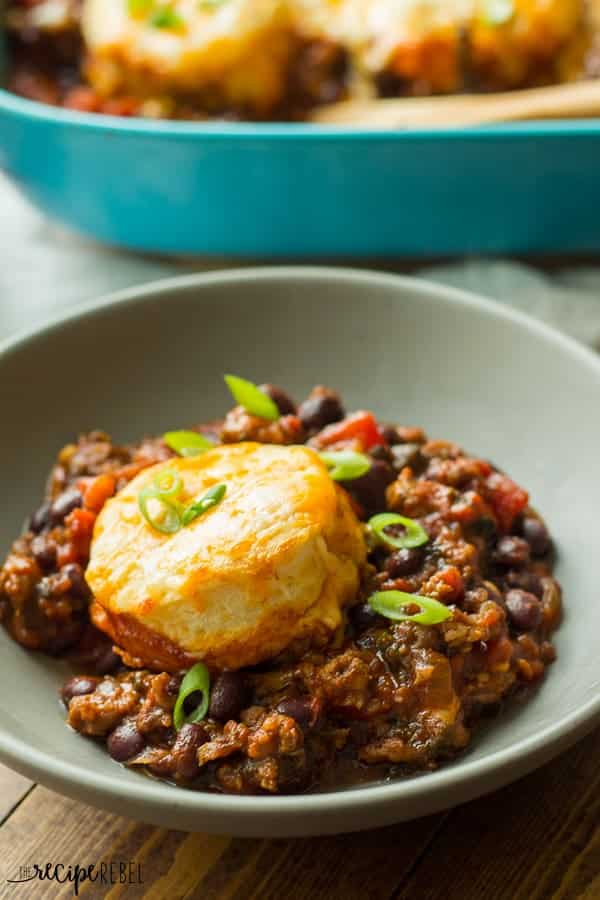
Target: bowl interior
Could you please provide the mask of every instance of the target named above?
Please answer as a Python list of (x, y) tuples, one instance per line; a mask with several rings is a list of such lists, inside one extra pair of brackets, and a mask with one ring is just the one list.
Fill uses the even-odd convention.
[[(492, 460), (530, 490), (533, 503), (547, 519), (559, 549), (558, 575), (565, 589), (566, 616), (556, 639), (558, 659), (542, 687), (530, 701), (493, 723), (454, 768), (512, 747), (575, 712), (597, 695), (600, 669), (596, 640), (600, 619), (594, 564), (600, 496), (600, 479), (592, 478), (600, 444), (600, 369), (589, 354), (536, 324), (447, 289), (391, 277), (326, 270), (264, 270), (178, 280), (93, 308), (0, 351), (0, 406), (2, 410), (0, 550), (4, 552), (39, 499), (47, 472), (59, 448), (81, 431), (101, 427), (121, 441), (218, 416), (230, 403), (221, 374), (233, 371), (255, 380), (279, 383), (299, 399), (317, 382), (340, 388), (348, 408), (371, 408), (386, 420), (423, 425), (431, 435), (451, 439)], [(1, 634), (0, 731), (67, 763), (108, 776), (123, 790), (141, 777), (113, 764), (102, 749), (67, 730), (55, 693), (64, 671), (62, 664), (22, 650)], [(152, 790), (174, 797), (170, 786), (153, 783)]]

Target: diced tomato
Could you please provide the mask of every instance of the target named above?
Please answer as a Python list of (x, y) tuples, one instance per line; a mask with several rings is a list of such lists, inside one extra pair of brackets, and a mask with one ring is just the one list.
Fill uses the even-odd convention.
[(506, 476), (494, 471), (487, 479), (486, 484), (489, 494), (490, 503), (500, 526), (503, 531), (509, 532), (515, 518), (527, 505), (529, 498), (528, 493)]
[(315, 443), (322, 447), (330, 446), (334, 444), (359, 440), (364, 451), (368, 451), (371, 447), (385, 443), (382, 432), (373, 414), (365, 411), (359, 411), (347, 417), (343, 420), (326, 427), (315, 437)]
[(481, 476), (485, 477), (489, 476), (492, 472), (492, 467), (490, 463), (484, 460), (474, 460), (477, 466), (481, 475)]
[(138, 112), (140, 104), (139, 100), (133, 97), (125, 96), (117, 98), (112, 98), (104, 101), (101, 105), (101, 111), (106, 114), (123, 117), (132, 116)]
[(485, 511), (485, 507), (482, 499), (479, 494), (473, 491), (466, 491), (458, 501), (453, 504), (449, 511), (449, 516), (455, 521), (465, 524), (471, 523), (482, 517)]
[(64, 102), (65, 107), (79, 111), (86, 112), (98, 112), (100, 108), (101, 102), (99, 97), (91, 88), (83, 86), (78, 86), (71, 89), (66, 96)]
[(57, 549), (57, 563), (59, 569), (66, 565), (77, 561), (79, 557), (76, 548), (72, 542), (68, 542), (68, 543), (61, 545)]
[(485, 614), (480, 618), (481, 623), (485, 628), (490, 629), (494, 628), (502, 619), (502, 612), (497, 608), (491, 608), (485, 612)]
[(459, 570), (455, 566), (444, 568), (439, 574), (441, 579), (451, 590), (444, 593), (444, 600), (448, 603), (455, 602), (462, 598), (464, 594), (464, 584), (462, 576)]
[(77, 508), (66, 517), (65, 522), (69, 530), (70, 543), (73, 547), (76, 553), (78, 558), (82, 559), (88, 557), (91, 540), (96, 519), (96, 515), (92, 512), (85, 509)]
[(89, 481), (85, 487), (83, 495), (84, 507), (96, 513), (100, 512), (106, 501), (115, 493), (116, 483), (114, 476), (108, 473), (104, 473)]

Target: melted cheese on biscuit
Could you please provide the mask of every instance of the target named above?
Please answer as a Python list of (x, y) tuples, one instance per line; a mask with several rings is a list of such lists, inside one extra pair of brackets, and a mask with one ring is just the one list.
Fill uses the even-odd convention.
[[(200, 659), (217, 668), (239, 668), (272, 657), (298, 638), (327, 636), (341, 623), (341, 609), (355, 597), (366, 553), (361, 527), (343, 490), (331, 478), (316, 452), (306, 447), (246, 443), (219, 447), (199, 457), (175, 459), (144, 471), (105, 506), (97, 520), (86, 577), (95, 596), (92, 618), (111, 634), (119, 645), (150, 667), (178, 669)], [(138, 493), (165, 469), (178, 473), (184, 483), (182, 501), (191, 504), (219, 482), (227, 485), (226, 495), (219, 504), (174, 534), (165, 535), (152, 528), (138, 511)]]

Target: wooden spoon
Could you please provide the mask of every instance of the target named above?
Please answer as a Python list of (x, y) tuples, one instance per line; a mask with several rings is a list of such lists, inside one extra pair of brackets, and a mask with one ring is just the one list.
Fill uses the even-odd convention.
[(351, 100), (319, 107), (313, 113), (311, 121), (320, 124), (376, 128), (381, 129), (465, 127), (515, 121), (591, 117), (600, 116), (600, 79), (567, 83), (555, 86), (490, 94), (469, 94), (420, 98), (402, 98), (371, 100)]

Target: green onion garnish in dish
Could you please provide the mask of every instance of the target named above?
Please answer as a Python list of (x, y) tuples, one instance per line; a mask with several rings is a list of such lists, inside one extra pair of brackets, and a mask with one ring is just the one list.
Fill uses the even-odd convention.
[(184, 22), (180, 15), (170, 7), (166, 6), (164, 7), (159, 7), (151, 16), (149, 21), (151, 26), (160, 29), (177, 29), (183, 26)]
[(177, 498), (181, 492), (183, 483), (179, 476), (169, 470), (164, 470), (148, 485), (138, 494), (138, 504), (140, 511), (148, 523), (156, 530), (164, 534), (173, 534), (181, 528), (181, 514)]
[[(178, 732), (184, 724), (201, 722), (205, 717), (208, 711), (210, 696), (210, 677), (207, 667), (202, 663), (196, 663), (185, 675), (181, 683), (173, 714), (173, 722)], [(188, 700), (188, 709), (192, 702), (196, 705), (191, 711), (186, 713), (186, 700)], [(198, 693), (202, 694), (200, 699), (192, 696)]]
[[(369, 520), (368, 525), (372, 532), (380, 543), (398, 549), (415, 548), (421, 546), (429, 541), (428, 534), (419, 523), (412, 519), (393, 513), (383, 513), (374, 516)], [(388, 533), (385, 529), (400, 524), (405, 530), (404, 534), (396, 535)]]
[(128, 13), (135, 17), (142, 17), (150, 14), (154, 6), (154, 0), (127, 0), (127, 5)]
[(280, 418), (279, 410), (275, 402), (256, 385), (252, 382), (234, 375), (226, 374), (224, 379), (236, 403), (241, 406), (250, 414), (274, 422)]
[(209, 490), (200, 500), (193, 503), (184, 510), (182, 518), (182, 525), (186, 526), (203, 514), (209, 509), (217, 505), (223, 498), (226, 492), (226, 484), (219, 484)]
[[(379, 614), (394, 621), (411, 621), (423, 625), (436, 625), (452, 617), (452, 612), (440, 602), (430, 598), (395, 590), (377, 592), (368, 598), (368, 602), (372, 609)], [(403, 610), (414, 606), (419, 607), (419, 611), (415, 613), (408, 613)]]
[(334, 481), (349, 481), (359, 478), (367, 472), (371, 466), (371, 460), (364, 454), (352, 451), (341, 450), (339, 451), (323, 451), (318, 454), (329, 470), (329, 474)]
[(141, 491), (138, 497), (138, 506), (144, 518), (154, 529), (164, 534), (175, 534), (181, 527), (181, 517), (177, 506), (162, 496), (151, 486)]
[(183, 487), (183, 481), (179, 475), (167, 469), (158, 474), (151, 483), (142, 490), (138, 496), (138, 505), (141, 513), (151, 527), (163, 534), (173, 534), (188, 525), (205, 512), (219, 503), (226, 494), (226, 484), (217, 485), (210, 489), (201, 499), (190, 504), (186, 508), (179, 500)]
[(191, 457), (199, 455), (216, 446), (211, 440), (201, 433), (185, 430), (168, 432), (163, 435), (163, 439), (165, 443), (169, 448), (183, 457)]
[(169, 470), (164, 470), (154, 478), (152, 485), (155, 491), (159, 496), (166, 498), (177, 498), (180, 494), (183, 488), (183, 482), (180, 476)]

